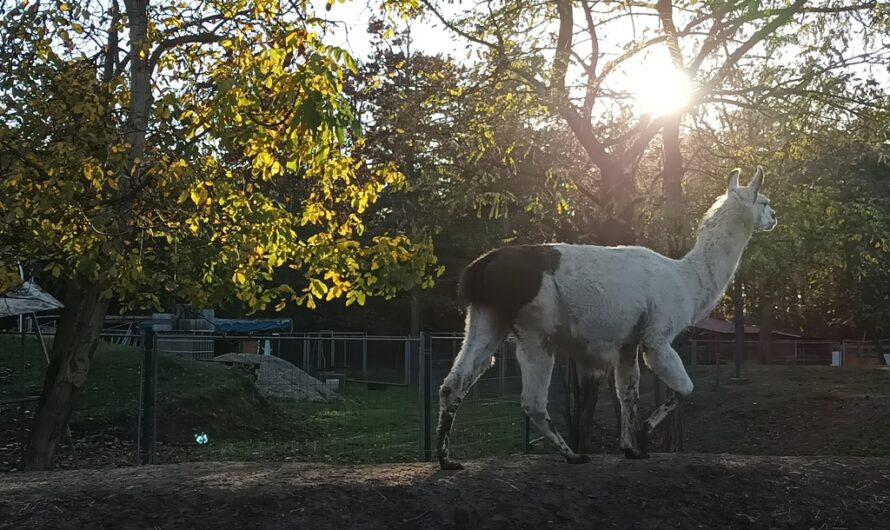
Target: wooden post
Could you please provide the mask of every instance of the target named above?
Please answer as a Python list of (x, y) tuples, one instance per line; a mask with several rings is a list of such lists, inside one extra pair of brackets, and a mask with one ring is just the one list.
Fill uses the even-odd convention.
[(507, 364), (507, 346), (505, 342), (499, 350), (500, 355), (500, 359), (498, 361), (499, 391), (500, 395), (504, 395), (506, 393), (505, 388), (506, 366)]
[(740, 282), (737, 278), (734, 282), (733, 291), (734, 313), (735, 349), (735, 366), (736, 368), (735, 379), (741, 379), (741, 368), (744, 346), (744, 327), (743, 316), (742, 287)]
[(715, 367), (716, 373), (715, 388), (720, 388), (720, 372), (721, 354), (720, 345), (718, 342), (716, 346), (715, 361)]
[(156, 425), (157, 371), (157, 359), (154, 336), (154, 331), (149, 327), (145, 332), (143, 340), (144, 353), (142, 371), (142, 405), (140, 417), (140, 464), (156, 464)]

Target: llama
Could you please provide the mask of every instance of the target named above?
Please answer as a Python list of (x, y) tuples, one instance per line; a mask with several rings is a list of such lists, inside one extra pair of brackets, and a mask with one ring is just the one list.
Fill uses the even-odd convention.
[[(626, 458), (646, 458), (646, 437), (694, 388), (672, 343), (680, 332), (713, 310), (732, 278), (744, 249), (754, 232), (772, 230), (778, 222), (766, 196), (758, 193), (764, 178), (760, 166), (748, 187), (738, 186), (739, 169), (732, 171), (726, 193), (719, 197), (703, 219), (694, 248), (680, 260), (670, 259), (642, 246), (614, 247), (560, 244), (509, 246), (490, 251), (463, 269), (458, 290), (461, 303), (468, 306), (464, 343), (439, 391), (440, 413), (437, 435), (437, 456), (442, 469), (462, 469), (462, 465), (449, 459), (449, 435), (459, 404), (470, 388), (491, 364), (490, 357), (511, 332), (515, 338), (522, 379), (521, 406), (537, 429), (549, 439), (569, 463), (589, 462), (588, 456), (573, 452), (552, 425), (547, 409), (548, 391), (556, 353), (574, 358), (582, 375), (600, 376), (614, 367), (615, 386), (622, 412), (620, 442)], [(640, 375), (636, 351), (642, 346), (647, 364), (672, 391), (670, 396), (638, 429), (637, 408)]]

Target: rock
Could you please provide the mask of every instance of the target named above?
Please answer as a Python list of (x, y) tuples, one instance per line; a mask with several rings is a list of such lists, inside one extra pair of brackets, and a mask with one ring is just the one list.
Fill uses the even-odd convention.
[(281, 398), (302, 401), (323, 401), (335, 398), (336, 394), (329, 386), (300, 369), (286, 360), (273, 356), (241, 353), (230, 353), (215, 358), (214, 361), (258, 366), (255, 372), (255, 379), (254, 383), (260, 393), (266, 398)]

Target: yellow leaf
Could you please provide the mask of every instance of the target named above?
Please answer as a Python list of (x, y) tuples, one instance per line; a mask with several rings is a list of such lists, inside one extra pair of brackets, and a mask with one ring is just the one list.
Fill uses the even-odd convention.
[(356, 293), (356, 297), (359, 305), (362, 306), (364, 305), (366, 298), (366, 296), (364, 292), (360, 291)]
[(236, 271), (233, 275), (232, 280), (237, 284), (242, 285), (246, 282), (246, 278), (244, 274), (240, 271)]

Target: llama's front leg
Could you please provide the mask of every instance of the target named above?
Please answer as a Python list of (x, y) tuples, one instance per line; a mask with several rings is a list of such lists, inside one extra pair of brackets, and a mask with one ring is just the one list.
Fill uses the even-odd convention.
[(645, 423), (645, 427), (647, 434), (652, 432), (655, 428), (667, 418), (669, 414), (681, 404), (681, 398), (676, 392), (670, 391), (669, 395), (665, 401), (652, 413)]
[(679, 354), (667, 343), (658, 343), (652, 346), (646, 345), (646, 357), (647, 363), (655, 373), (672, 391), (664, 402), (650, 415), (642, 429), (638, 430), (638, 445), (641, 450), (646, 451), (648, 443), (648, 436), (669, 414), (681, 404), (682, 398), (689, 396), (693, 390), (693, 383), (686, 372)]
[(548, 394), (554, 362), (553, 356), (540, 350), (540, 343), (534, 344), (534, 338), (525, 336), (519, 339), (517, 346), (517, 358), (520, 364), (523, 385), (521, 397), (522, 408), (536, 428), (541, 433), (555, 445), (558, 451), (569, 463), (576, 464), (589, 462), (589, 456), (575, 453), (553, 427), (547, 408)]
[(628, 459), (640, 459), (649, 457), (646, 448), (639, 447), (638, 428), (638, 415), (637, 411), (639, 392), (640, 373), (637, 353), (638, 345), (625, 345), (621, 347), (618, 363), (615, 368), (615, 389), (621, 408), (621, 422), (620, 445)]

